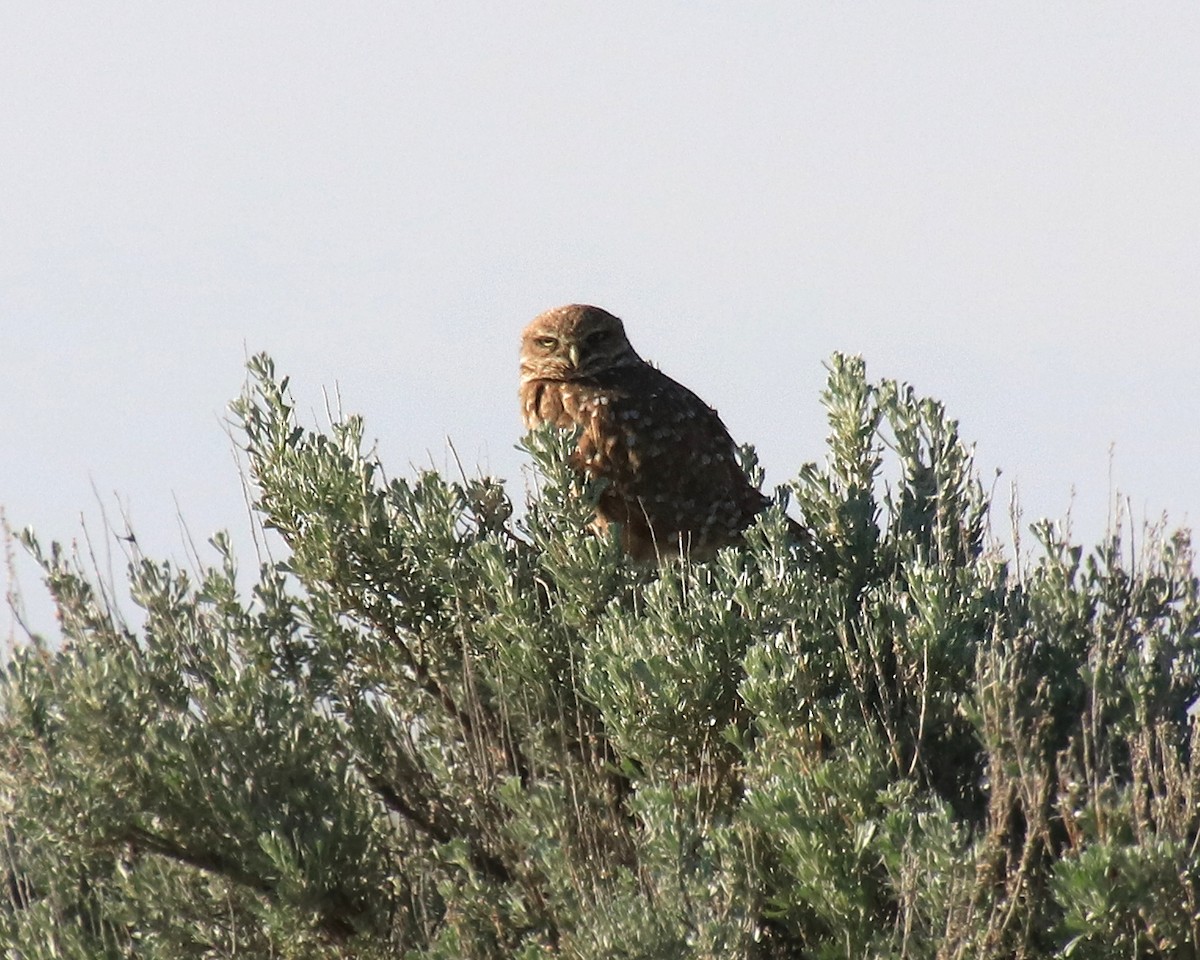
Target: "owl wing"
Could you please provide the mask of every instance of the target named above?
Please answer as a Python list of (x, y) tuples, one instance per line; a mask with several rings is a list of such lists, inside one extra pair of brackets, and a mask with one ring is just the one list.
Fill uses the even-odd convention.
[(738, 462), (735, 444), (717, 412), (690, 390), (646, 363), (614, 370), (598, 380), (580, 422), (584, 427), (577, 455), (581, 468), (610, 480), (599, 506), (605, 519), (622, 523), (636, 534), (639, 530), (662, 546), (684, 534), (694, 547), (731, 542), (769, 501), (749, 483)]

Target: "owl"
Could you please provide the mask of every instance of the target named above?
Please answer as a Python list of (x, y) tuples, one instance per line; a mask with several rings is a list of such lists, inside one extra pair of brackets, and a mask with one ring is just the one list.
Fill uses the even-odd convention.
[(770, 501), (749, 482), (738, 463), (733, 440), (716, 412), (691, 391), (642, 359), (627, 339), (622, 321), (599, 307), (573, 304), (538, 315), (522, 332), (520, 361), (520, 403), (527, 430), (546, 422), (582, 430), (572, 460), (574, 467), (590, 477), (606, 479), (597, 507), (596, 526), (601, 530), (618, 523), (623, 548), (634, 560), (651, 560), (686, 554), (698, 559), (709, 557), (719, 548), (733, 543)]

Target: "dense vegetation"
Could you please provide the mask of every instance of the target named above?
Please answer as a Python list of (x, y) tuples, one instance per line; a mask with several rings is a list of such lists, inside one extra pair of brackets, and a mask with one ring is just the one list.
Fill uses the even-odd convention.
[(987, 544), (988, 505), (965, 447), (939, 405), (894, 382), (868, 383), (861, 361), (835, 356), (824, 398), (830, 423), (826, 464), (805, 466), (780, 496), (813, 532), (811, 544), (789, 544), (780, 505), (712, 562), (631, 566), (612, 542), (586, 533), (590, 497), (564, 464), (571, 438), (547, 431), (528, 438), (541, 489), (519, 515), (495, 480), (391, 479), (363, 448), (361, 421), (349, 416), (320, 433), (297, 423), (286, 386), (265, 357), (252, 361), (250, 386), (235, 406), (262, 523), (285, 543), (287, 556), (240, 578), (226, 538), (214, 537), (215, 563), (200, 575), (134, 555), (128, 577), (137, 617), (123, 617), (108, 586), (62, 549), (22, 536), (43, 567), (61, 619), (62, 645), (32, 639), (11, 655), (3, 681), (0, 788), (7, 895), (0, 907), (0, 939), (12, 957), (535, 958), (871, 958), (1195, 956), (1200, 936), (1200, 741), (1188, 709), (1200, 691), (1200, 596), (1187, 534), (1149, 535), (1136, 551), (1116, 534), (1087, 554), (1043, 522), (1032, 556), (1008, 561)]

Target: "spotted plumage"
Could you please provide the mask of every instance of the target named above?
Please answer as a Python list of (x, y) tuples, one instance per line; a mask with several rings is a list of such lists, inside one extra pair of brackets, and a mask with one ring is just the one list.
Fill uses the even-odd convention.
[(572, 462), (582, 472), (607, 479), (597, 507), (597, 526), (620, 523), (623, 547), (634, 559), (643, 560), (686, 553), (704, 558), (720, 547), (737, 541), (742, 531), (770, 501), (748, 481), (737, 460), (734, 443), (716, 411), (685, 387), (643, 360), (627, 340), (622, 321), (596, 306), (568, 305), (538, 315), (522, 334), (520, 397), (524, 422), (528, 430), (548, 421), (564, 428), (583, 428)]

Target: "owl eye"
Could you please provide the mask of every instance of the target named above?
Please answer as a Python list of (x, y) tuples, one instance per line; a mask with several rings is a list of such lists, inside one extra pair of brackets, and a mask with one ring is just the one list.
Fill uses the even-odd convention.
[(550, 337), (541, 337), (536, 340), (537, 345), (544, 350), (552, 350), (557, 346), (558, 342), (556, 338)]

